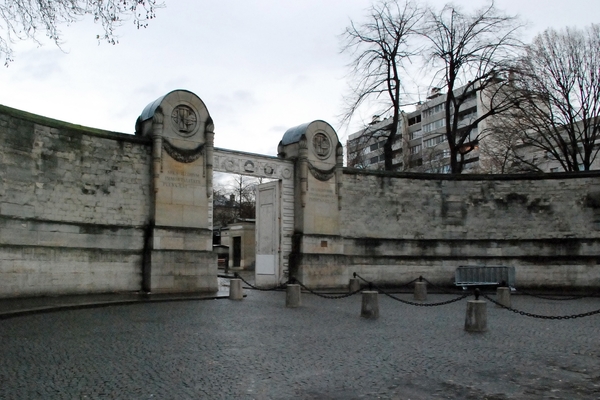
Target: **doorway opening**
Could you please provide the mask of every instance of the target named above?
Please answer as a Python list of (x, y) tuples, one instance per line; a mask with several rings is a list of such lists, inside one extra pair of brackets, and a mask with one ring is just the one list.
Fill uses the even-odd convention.
[(232, 271), (256, 271), (257, 237), (257, 224), (256, 207), (258, 188), (262, 184), (273, 180), (269, 179), (238, 174), (222, 173), (216, 172), (214, 176), (213, 183), (213, 250), (218, 253), (219, 268), (227, 272)]

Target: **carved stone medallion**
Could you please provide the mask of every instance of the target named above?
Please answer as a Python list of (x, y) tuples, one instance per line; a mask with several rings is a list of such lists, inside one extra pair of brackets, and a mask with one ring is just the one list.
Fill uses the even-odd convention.
[(255, 172), (255, 168), (254, 164), (251, 160), (247, 160), (244, 165), (244, 171), (249, 172)]
[(181, 136), (185, 137), (189, 137), (194, 134), (198, 124), (196, 113), (194, 111), (191, 107), (184, 105), (177, 105), (173, 110), (171, 115), (171, 119), (176, 129), (177, 133)]
[(328, 157), (331, 153), (332, 146), (328, 136), (322, 133), (318, 133), (314, 135), (312, 142), (315, 153), (319, 158), (324, 159)]
[(230, 172), (234, 171), (235, 167), (235, 164), (233, 160), (231, 159), (227, 159), (225, 162), (225, 167), (226, 171)]

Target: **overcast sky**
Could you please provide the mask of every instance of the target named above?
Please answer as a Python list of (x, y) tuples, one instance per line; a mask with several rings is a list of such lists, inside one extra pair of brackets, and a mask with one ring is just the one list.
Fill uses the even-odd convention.
[[(88, 20), (63, 28), (64, 42), (62, 51), (49, 42), (40, 47), (28, 41), (15, 44), (15, 61), (7, 68), (0, 68), (0, 104), (68, 122), (125, 133), (133, 133), (136, 119), (147, 104), (175, 89), (191, 90), (204, 101), (215, 123), (215, 146), (257, 153), (275, 155), (278, 142), (288, 128), (317, 119), (325, 120), (335, 128), (344, 144), (348, 134), (358, 127), (359, 121), (347, 128), (340, 126), (339, 119), (347, 86), (346, 78), (348, 57), (340, 53), (340, 35), (351, 20), (362, 21), (371, 0), (165, 0), (166, 8), (160, 9), (147, 29), (136, 30), (130, 22), (119, 28), (120, 43), (114, 46), (103, 43), (98, 45), (95, 38), (102, 28)], [(600, 0), (496, 0), (496, 6), (511, 14), (518, 14), (530, 24), (524, 38), (529, 38), (548, 27), (585, 26), (597, 21), (600, 14)], [(458, 0), (453, 3), (473, 9), (486, 3), (474, 0)], [(443, 5), (446, 1), (432, 0), (428, 4)]]

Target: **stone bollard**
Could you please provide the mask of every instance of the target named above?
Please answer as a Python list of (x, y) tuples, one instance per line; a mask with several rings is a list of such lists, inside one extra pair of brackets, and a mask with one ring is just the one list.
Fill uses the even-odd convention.
[(352, 293), (358, 291), (360, 288), (360, 280), (357, 278), (350, 278), (349, 285), (349, 292)]
[(362, 298), (361, 317), (372, 319), (377, 319), (379, 316), (378, 295), (378, 291), (362, 291)]
[[(497, 302), (506, 307), (511, 307), (510, 287), (498, 287), (497, 290)], [(496, 305), (496, 307), (501, 307), (498, 305)]]
[(301, 288), (299, 284), (288, 284), (286, 290), (286, 307), (291, 308), (298, 308), (301, 304)]
[(465, 325), (465, 330), (469, 332), (485, 332), (487, 329), (487, 315), (486, 302), (478, 299), (479, 297), (478, 291), (476, 291), (476, 300), (467, 300), (467, 305)]
[(230, 279), (230, 284), (229, 299), (232, 300), (242, 300), (243, 298), (242, 281), (241, 279)]
[(416, 282), (415, 281), (414, 300), (420, 301), (424, 301), (427, 300), (427, 289), (426, 282), (420, 281)]

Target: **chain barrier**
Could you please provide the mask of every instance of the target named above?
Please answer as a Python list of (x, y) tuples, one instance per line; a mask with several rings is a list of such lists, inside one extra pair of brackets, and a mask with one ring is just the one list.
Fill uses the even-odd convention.
[[(402, 284), (396, 285), (394, 286), (397, 287), (397, 288), (409, 286), (414, 283), (421, 280), (425, 280), (424, 279), (421, 275), (420, 277), (414, 279), (408, 282)], [(373, 284), (360, 276), (355, 272), (354, 271), (353, 276), (354, 278), (358, 278), (370, 285), (372, 285)]]
[(559, 316), (551, 316), (535, 314), (515, 309), (511, 307), (506, 306), (494, 300), (487, 295), (483, 294), (481, 295), (491, 302), (503, 308), (513, 312), (521, 315), (539, 319), (558, 320), (574, 319), (586, 317), (598, 314), (600, 314), (600, 309), (584, 313), (578, 314)]
[(452, 291), (440, 286), (434, 284), (427, 279), (423, 277), (419, 277), (425, 282), (432, 287), (443, 292), (447, 294), (457, 294), (456, 291)]
[(287, 287), (287, 283), (281, 284), (276, 286), (272, 288), (260, 288), (253, 285), (246, 280), (240, 275), (236, 272), (234, 275), (235, 278), (240, 279), (248, 286), (252, 289), (254, 290), (263, 291), (272, 291), (279, 290), (283, 289)]
[(435, 303), (419, 303), (401, 299), (387, 292), (380, 288), (373, 284), (373, 286), (376, 290), (389, 297), (397, 301), (401, 302), (405, 304), (416, 306), (427, 307), (441, 306), (453, 303), (464, 299), (472, 295), (470, 293), (465, 294), (453, 299), (441, 302)]
[[(560, 316), (550, 316), (531, 313), (519, 310), (506, 306), (491, 298), (491, 297), (476, 290), (475, 294), (477, 300), (480, 295), (492, 303), (512, 312), (525, 316), (539, 319), (558, 320), (576, 319), (590, 316), (600, 314), (600, 309), (584, 313)], [(423, 307), (430, 307), (447, 305), (465, 299), (473, 294), (467, 293), (456, 298), (441, 302), (435, 303), (419, 303), (401, 299), (395, 296), (376, 285), (372, 282), (368, 281), (356, 273), (353, 276), (360, 279), (369, 285), (369, 290), (373, 289), (392, 299), (408, 305)], [(295, 282), (308, 292), (317, 296), (328, 299), (339, 299), (346, 298), (361, 292), (364, 288), (359, 288), (358, 290), (341, 295), (327, 295), (314, 291), (295, 278), (290, 278), (289, 283)], [(265, 289), (254, 286), (237, 273), (232, 277), (227, 275), (218, 276), (224, 278), (235, 278), (240, 279), (248, 286), (252, 289), (262, 291), (271, 291), (280, 290), (286, 288), (288, 283), (281, 284), (272, 288)], [(592, 295), (576, 296), (564, 299), (556, 299), (522, 292), (523, 294), (544, 299), (555, 300), (573, 300), (588, 297)], [(398, 286), (401, 287), (410, 285), (418, 281), (424, 281), (436, 288), (443, 290), (443, 288), (435, 285), (425, 278), (420, 277)], [(446, 293), (455, 294), (447, 290)]]
[[(379, 292), (397, 301), (410, 305), (422, 307), (429, 307), (440, 306), (450, 304), (464, 299), (472, 295), (469, 293), (465, 294), (453, 299), (441, 302), (435, 303), (419, 303), (401, 299), (385, 291), (374, 284), (366, 280), (358, 275), (359, 274), (354, 273), (354, 276), (359, 278), (369, 284), (369, 287), (373, 287), (375, 289)], [(413, 282), (418, 280), (421, 278), (417, 278)]]
[(537, 298), (546, 300), (561, 301), (566, 301), (577, 300), (585, 298), (594, 297), (598, 296), (600, 293), (600, 291), (596, 291), (589, 294), (581, 295), (566, 297), (554, 297), (548, 296), (538, 295), (521, 290), (519, 290), (518, 293), (529, 296)]
[(320, 293), (317, 292), (307, 287), (302, 283), (298, 280), (294, 278), (292, 278), (292, 280), (302, 287), (302, 288), (315, 295), (326, 299), (340, 299), (349, 297), (358, 293), (363, 290), (360, 287), (358, 290), (341, 295), (327, 295)]

